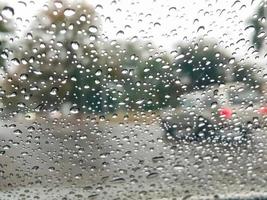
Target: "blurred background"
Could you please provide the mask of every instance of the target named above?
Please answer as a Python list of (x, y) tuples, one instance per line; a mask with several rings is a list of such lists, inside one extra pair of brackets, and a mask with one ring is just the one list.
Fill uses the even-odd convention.
[[(265, 16), (264, 3), (249, 2), (245, 4), (238, 2), (225, 2), (220, 9), (221, 3), (206, 3), (194, 2), (185, 4), (181, 1), (176, 6), (174, 2), (165, 3), (153, 1), (153, 10), (149, 9), (148, 2), (145, 12), (136, 13), (138, 9), (143, 6), (141, 2), (123, 3), (114, 1), (102, 4), (94, 2), (80, 1), (49, 1), (38, 4), (31, 1), (24, 1), (12, 2), (12, 7), (6, 2), (2, 1), (1, 42), (1, 98), (3, 114), (26, 113), (53, 112), (60, 111), (66, 115), (71, 114), (101, 113), (105, 114), (118, 112), (152, 111), (169, 106), (175, 107), (180, 105), (178, 99), (181, 94), (200, 89), (213, 84), (231, 82), (243, 82), (260, 90), (264, 88), (265, 40)], [(184, 14), (192, 6), (196, 11), (195, 15)], [(157, 11), (162, 8), (167, 11), (160, 16)], [(221, 24), (223, 19), (227, 25)], [(201, 10), (197, 5), (203, 6)]]
[(264, 98), (265, 104), (267, 85), (266, 54), (267, 5), (265, 1), (218, 1), (212, 0), (190, 1), (133, 0), (129, 1), (83, 0), (10, 1), (0, 0), (0, 115), (1, 121), (0, 182), (2, 199), (45, 199), (49, 198), (76, 199), (160, 199), (180, 196), (186, 199), (194, 195), (205, 195), (257, 192), (266, 193), (267, 171), (266, 131), (262, 130), (254, 136), (255, 142), (254, 147), (236, 148), (215, 145), (166, 143), (162, 137), (162, 130), (157, 122), (163, 109), (181, 107), (181, 96), (215, 85), (225, 84), (244, 85), (260, 93)]

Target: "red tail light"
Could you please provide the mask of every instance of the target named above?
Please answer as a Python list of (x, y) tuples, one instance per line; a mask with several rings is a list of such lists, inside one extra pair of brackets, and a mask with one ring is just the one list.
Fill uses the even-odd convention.
[(219, 115), (225, 118), (226, 119), (230, 119), (232, 116), (232, 110), (229, 108), (222, 108), (220, 109), (219, 110)]
[(266, 107), (262, 107), (259, 109), (259, 113), (263, 115), (267, 115), (267, 107), (265, 106)]

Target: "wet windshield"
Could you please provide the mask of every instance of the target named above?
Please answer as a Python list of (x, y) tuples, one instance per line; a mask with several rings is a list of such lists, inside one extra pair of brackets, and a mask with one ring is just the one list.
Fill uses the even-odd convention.
[(242, 89), (242, 91), (236, 92), (230, 92), (228, 93), (230, 101), (234, 104), (239, 104), (246, 103), (244, 104), (252, 103), (250, 104), (257, 103), (261, 103), (259, 102), (263, 99), (261, 93), (258, 91), (252, 90), (249, 88), (244, 88), (246, 89)]
[(0, 200), (26, 200), (31, 199), (50, 200), (168, 200), (181, 199), (185, 200), (214, 199), (267, 199), (267, 52), (266, 33), (267, 2), (260, 0), (126, 0), (0, 0)]

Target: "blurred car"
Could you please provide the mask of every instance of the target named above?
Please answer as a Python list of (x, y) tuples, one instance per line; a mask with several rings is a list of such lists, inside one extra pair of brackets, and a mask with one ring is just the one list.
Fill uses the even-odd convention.
[(242, 142), (247, 141), (253, 129), (265, 127), (267, 118), (267, 105), (263, 96), (260, 91), (239, 83), (233, 83), (229, 84), (223, 84), (219, 86), (213, 85), (204, 90), (191, 92), (192, 93), (185, 94), (180, 97), (180, 108), (168, 108), (162, 111), (160, 115), (160, 122), (163, 129), (175, 139), (179, 139), (194, 140), (205, 139), (219, 141), (231, 141)]

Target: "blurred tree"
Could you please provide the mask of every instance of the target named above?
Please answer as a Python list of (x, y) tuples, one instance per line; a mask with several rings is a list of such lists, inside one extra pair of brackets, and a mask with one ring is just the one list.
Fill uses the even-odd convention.
[(264, 41), (265, 41), (267, 35), (266, 32), (266, 15), (267, 17), (266, 8), (267, 6), (266, 1), (262, 1), (257, 9), (256, 13), (249, 21), (250, 27), (251, 25), (254, 29), (254, 31), (252, 37), (252, 42), (256, 49), (258, 50), (262, 50), (262, 48), (266, 45)]
[(9, 75), (6, 81), (9, 86), (4, 98), (9, 108), (28, 111), (32, 110), (47, 109), (51, 110), (60, 108), (65, 103), (69, 101), (72, 105), (71, 113), (84, 112), (93, 112), (93, 113), (114, 111), (123, 108), (130, 110), (154, 110), (168, 105), (177, 106), (177, 98), (181, 93), (203, 88), (208, 85), (230, 81), (242, 81), (251, 84), (255, 83), (254, 71), (249, 69), (248, 65), (239, 65), (214, 42), (202, 40), (188, 44), (179, 44), (174, 60), (164, 51), (159, 48), (155, 48), (151, 43), (122, 41), (102, 41), (99, 37), (99, 23), (96, 13), (85, 1), (62, 1), (62, 3), (51, 1), (44, 10), (36, 16), (24, 37), (14, 44), (13, 56), (7, 66), (6, 71)]
[(235, 65), (233, 68), (233, 74), (232, 81), (237, 82), (242, 82), (246, 84), (251, 87), (258, 88), (259, 88), (259, 90), (263, 83), (259, 78), (257, 75), (259, 72), (259, 71), (258, 67), (252, 65), (248, 63), (244, 64)]
[[(7, 44), (8, 40), (13, 41), (9, 38), (12, 38), (12, 34), (15, 27), (13, 19), (14, 12), (13, 8), (6, 5), (6, 2), (1, 1), (0, 4), (0, 8), (1, 12), (0, 17), (0, 55), (1, 53), (0, 60), (0, 103), (3, 104), (7, 93), (6, 89), (9, 88), (10, 84), (8, 84), (9, 79), (8, 78), (6, 71), (6, 63), (8, 59), (9, 55), (9, 50)], [(3, 105), (1, 105), (1, 110), (2, 108)]]
[[(13, 84), (16, 85), (13, 92), (20, 94), (15, 97), (24, 103), (27, 109), (33, 109), (39, 107), (53, 110), (58, 109), (63, 103), (68, 102), (73, 104), (72, 112), (75, 113), (79, 110), (81, 111), (99, 112), (102, 108), (101, 103), (101, 93), (102, 89), (101, 80), (101, 69), (98, 65), (98, 58), (97, 45), (99, 29), (98, 20), (97, 16), (93, 9), (84, 1), (52, 1), (46, 6), (46, 11), (40, 12), (30, 26), (24, 38), (18, 42), (14, 48), (14, 58), (15, 64), (11, 62), (10, 65), (14, 67), (16, 73), (10, 72)], [(27, 96), (27, 101), (24, 100)]]
[(132, 43), (133, 42), (121, 41), (114, 41), (109, 44), (106, 44), (103, 50), (105, 56), (100, 59), (109, 69), (109, 75), (117, 86), (119, 94), (117, 100), (120, 107), (130, 111), (139, 110), (152, 110), (160, 108), (165, 102), (167, 100), (161, 97), (169, 88), (161, 85), (165, 85), (165, 70), (163, 66), (170, 65), (171, 60), (165, 52), (161, 52), (150, 43), (146, 43), (141, 41)]
[[(263, 56), (266, 57), (267, 56), (266, 49), (266, 44), (267, 33), (266, 35), (267, 27), (266, 23), (267, 11), (267, 2), (262, 0), (256, 10), (256, 13), (250, 18), (248, 23), (249, 23), (248, 27), (251, 28), (251, 27), (254, 28), (253, 34), (252, 37), (252, 43), (255, 49), (256, 49), (260, 52), (262, 52), (266, 55)], [(259, 87), (262, 91), (262, 92), (266, 91), (266, 82), (263, 78), (259, 82), (260, 87)], [(263, 77), (261, 75), (260, 78), (262, 78)]]
[(181, 77), (181, 82), (185, 87), (184, 92), (188, 92), (193, 90), (204, 89), (208, 85), (230, 82), (235, 81), (244, 82), (248, 84), (254, 86), (260, 84), (256, 77), (257, 72), (248, 64), (241, 64), (236, 62), (235, 59), (230, 57), (223, 49), (218, 47), (217, 43), (205, 40), (200, 39), (199, 42), (191, 42), (190, 44), (186, 44), (178, 45), (177, 55), (175, 59), (175, 66), (173, 69), (174, 71), (179, 72), (179, 76)]
[(224, 83), (227, 79), (226, 69), (229, 64), (229, 57), (220, 49), (218, 47), (214, 42), (204, 41), (200, 40), (199, 42), (191, 42), (190, 44), (186, 44), (178, 45), (178, 54), (175, 59), (175, 65), (174, 69), (181, 72), (178, 73), (181, 77), (183, 82), (187, 84), (187, 90), (202, 89), (206, 87), (207, 85), (219, 83)]
[[(9, 24), (11, 21), (7, 19), (2, 15), (1, 17), (0, 15), (0, 50), (2, 54), (2, 56), (0, 58), (0, 64), (1, 68), (4, 68), (4, 64), (6, 59), (4, 59), (7, 54), (5, 51), (6, 46), (6, 42), (7, 38), (6, 37), (9, 32), (13, 30), (12, 29), (10, 25)], [(3, 10), (5, 8), (4, 6), (0, 6), (0, 10)]]
[(112, 101), (112, 105), (116, 106), (116, 108), (123, 108), (129, 110), (153, 110), (168, 106), (176, 107), (180, 103), (177, 99), (182, 93), (191, 91), (197, 89), (202, 89), (211, 84), (222, 83), (234, 81), (245, 82), (250, 85), (256, 85), (258, 84), (255, 72), (248, 64), (244, 65), (237, 64), (227, 53), (217, 46), (215, 42), (201, 41), (197, 44), (192, 43), (184, 45), (179, 45), (179, 51), (173, 61), (169, 55), (165, 52), (161, 52), (150, 43), (145, 43), (141, 41), (133, 43), (124, 41), (114, 41), (106, 43), (101, 52), (100, 61), (102, 66), (106, 66), (109, 80), (113, 87), (113, 95), (116, 94), (116, 102)]

